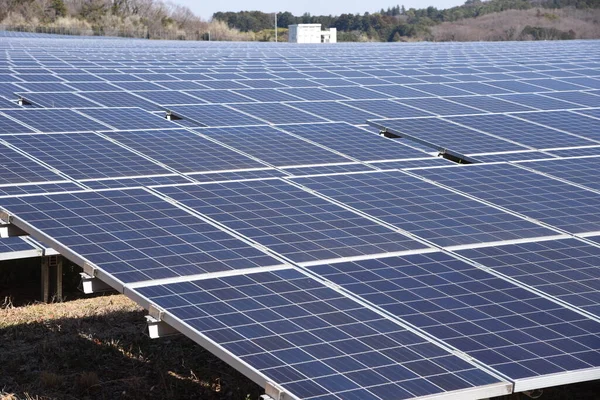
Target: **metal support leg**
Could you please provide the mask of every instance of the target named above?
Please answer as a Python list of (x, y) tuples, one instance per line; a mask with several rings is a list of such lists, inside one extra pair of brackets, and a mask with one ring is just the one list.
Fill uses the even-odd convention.
[(49, 299), (50, 283), (49, 262), (48, 257), (42, 257), (41, 260), (41, 301), (47, 303), (48, 303)]
[(63, 296), (63, 257), (59, 255), (54, 257), (58, 258), (57, 259), (56, 270), (56, 286), (55, 295), (56, 301), (62, 302)]
[[(47, 304), (51, 299), (55, 301), (62, 301), (63, 295), (62, 286), (63, 261), (61, 255), (54, 255), (50, 256), (43, 256), (41, 259), (41, 300)], [(54, 285), (53, 289), (51, 291), (51, 280)], [(55, 274), (50, 274), (52, 269)]]

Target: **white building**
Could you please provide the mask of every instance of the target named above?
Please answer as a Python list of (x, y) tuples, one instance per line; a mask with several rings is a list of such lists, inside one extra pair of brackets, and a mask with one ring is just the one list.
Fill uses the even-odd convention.
[(325, 31), (321, 31), (321, 24), (297, 24), (297, 25), (288, 25), (288, 42), (293, 43), (337, 43), (337, 31), (335, 27)]

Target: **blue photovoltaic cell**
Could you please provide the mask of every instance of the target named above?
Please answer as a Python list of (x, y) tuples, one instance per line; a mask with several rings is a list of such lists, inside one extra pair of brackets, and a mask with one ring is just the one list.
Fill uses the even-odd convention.
[(588, 147), (575, 148), (563, 149), (553, 150), (548, 152), (558, 157), (568, 157), (579, 156), (600, 155), (600, 146), (590, 146)]
[(396, 102), (391, 100), (356, 100), (354, 101), (345, 101), (344, 104), (364, 110), (368, 112), (376, 114), (379, 116), (387, 118), (399, 118), (416, 117), (429, 116), (432, 114), (415, 109)]
[(299, 100), (298, 98), (287, 94), (281, 91), (273, 89), (247, 89), (235, 91), (237, 93), (243, 95), (260, 102), (272, 102), (291, 101), (295, 101)]
[(108, 136), (162, 163), (183, 173), (195, 172), (233, 170), (240, 169), (260, 168), (266, 166), (259, 162), (195, 134), (184, 130), (149, 130), (145, 131), (122, 131), (106, 133)]
[[(0, 163), (0, 185), (37, 182), (42, 182), (63, 180), (64, 178), (38, 163), (30, 159), (14, 150), (3, 145), (0, 145), (0, 153), (2, 156)], [(4, 140), (11, 137), (3, 137)]]
[(495, 86), (486, 85), (482, 82), (463, 82), (461, 83), (449, 83), (446, 85), (453, 87), (461, 89), (475, 94), (482, 95), (486, 95), (508, 93), (512, 92)]
[[(600, 266), (597, 262), (600, 258), (600, 248), (576, 239), (565, 239), (518, 244), (513, 244), (464, 250), (458, 251), (459, 254), (512, 278), (520, 282), (596, 315), (600, 318), (600, 300), (598, 296), (600, 289)], [(592, 236), (591, 240), (599, 241)]]
[(388, 98), (391, 96), (387, 94), (379, 91), (379, 87), (373, 87), (371, 91), (369, 88), (363, 87), (328, 87), (327, 90), (332, 92), (346, 97), (350, 99), (383, 99)]
[(513, 152), (507, 153), (492, 153), (472, 155), (470, 157), (482, 163), (497, 162), (519, 161), (530, 160), (537, 160), (553, 158), (554, 157), (551, 153), (538, 151), (532, 150), (534, 151)]
[[(401, 98), (399, 99), (418, 97), (432, 97), (429, 93), (422, 92), (418, 90), (413, 89), (407, 86), (395, 85), (377, 85), (379, 86), (374, 86), (370, 89), (388, 95), (384, 97), (395, 98)], [(382, 96), (373, 96), (371, 97), (367, 97), (372, 99), (385, 98)], [(358, 98), (350, 97), (352, 99), (358, 100)]]
[(316, 175), (324, 174), (343, 173), (353, 172), (368, 171), (372, 171), (375, 169), (364, 163), (352, 163), (350, 164), (330, 164), (322, 166), (304, 167), (299, 167), (285, 168), (285, 172), (293, 175), (293, 176)]
[(578, 112), (597, 119), (600, 120), (600, 109), (592, 109), (588, 110), (578, 110)]
[(550, 112), (542, 112), (520, 113), (518, 117), (526, 120), (564, 131), (588, 138), (594, 140), (600, 141), (600, 120), (592, 118), (569, 111), (554, 111)]
[(130, 189), (27, 197), (23, 198), (2, 199), (1, 206), (43, 233), (78, 254), (124, 283), (239, 269), (277, 265), (278, 261), (194, 216), (142, 189)]
[(35, 249), (31, 244), (24, 241), (21, 237), (13, 236), (14, 237), (0, 238), (0, 260), (3, 254), (22, 251), (33, 250)]
[[(81, 190), (81, 187), (70, 181), (61, 181), (63, 182), (30, 184), (12, 184), (8, 186), (0, 186), (0, 197), (7, 196), (18, 196), (28, 194), (35, 194), (54, 193), (78, 190)], [(0, 202), (1, 207), (2, 202)]]
[(530, 111), (532, 108), (517, 104), (497, 98), (489, 96), (464, 96), (462, 97), (456, 97), (452, 98), (452, 101), (468, 106), (473, 107), (490, 112), (498, 112), (502, 113), (509, 112)]
[(0, 114), (0, 135), (8, 134), (23, 133), (30, 133), (35, 131), (22, 125)]
[(254, 102), (255, 100), (243, 96), (235, 92), (228, 90), (196, 90), (188, 92), (192, 95), (209, 103), (217, 104), (228, 103)]
[(434, 243), (439, 246), (451, 246), (537, 237), (557, 234), (548, 229), (487, 205), (397, 171), (301, 178), (294, 178), (293, 181), (367, 214)]
[(233, 147), (245, 153), (258, 158), (272, 165), (281, 167), (289, 166), (319, 164), (348, 162), (352, 160), (276, 129), (269, 126), (256, 126), (232, 129), (222, 128), (198, 129), (197, 132)]
[[(502, 81), (493, 81), (485, 82), (486, 85), (489, 85), (512, 91), (516, 93), (524, 93), (545, 92), (549, 90), (542, 87), (533, 85), (523, 81), (507, 80)], [(508, 75), (506, 75), (507, 79), (513, 78)]]
[(100, 189), (118, 189), (132, 187), (136, 187), (158, 185), (165, 185), (187, 183), (191, 181), (180, 175), (156, 175), (154, 176), (110, 179), (94, 180), (80, 180), (79, 182), (90, 188), (95, 190)]
[(350, 125), (341, 123), (329, 123), (325, 124), (311, 124), (285, 125), (279, 126), (280, 128), (344, 154), (348, 155), (362, 161), (390, 160), (416, 158), (424, 157), (426, 154), (418, 150), (405, 146), (397, 140), (385, 138)]
[(281, 92), (285, 92), (298, 97), (305, 100), (313, 100), (311, 101), (320, 100), (336, 100), (345, 99), (346, 97), (333, 93), (329, 91), (318, 88), (310, 87), (305, 88), (294, 88), (280, 89)]
[(188, 121), (197, 123), (196, 126), (239, 126), (264, 124), (265, 122), (222, 105), (216, 104), (208, 104), (210, 105), (178, 106), (170, 107), (170, 110), (176, 115)]
[(172, 90), (164, 90), (160, 91), (149, 91), (137, 92), (136, 94), (148, 100), (163, 106), (179, 104), (204, 104), (205, 102), (199, 98), (193, 97), (192, 92), (187, 92)]
[(58, 92), (56, 93), (18, 93), (18, 95), (34, 105), (46, 108), (75, 108), (94, 107), (98, 107), (98, 104), (93, 102), (74, 93)]
[(358, 125), (366, 123), (366, 120), (381, 117), (380, 115), (373, 114), (362, 110), (350, 107), (340, 102), (332, 101), (311, 101), (309, 102), (300, 102), (288, 103), (288, 105), (319, 116), (332, 121), (340, 121)]
[(444, 85), (437, 83), (433, 83), (429, 84), (420, 84), (410, 85), (410, 87), (433, 95), (438, 96), (460, 96), (470, 94), (469, 92), (449, 86)]
[(514, 166), (503, 164), (472, 164), (474, 165), (431, 170), (420, 170), (412, 171), (424, 177), (447, 185), (464, 192), (519, 213), (573, 233), (579, 233), (600, 231), (600, 210), (597, 206), (600, 201), (600, 194), (587, 190), (529, 171)]
[(426, 167), (445, 166), (454, 165), (454, 162), (451, 161), (442, 157), (438, 157), (430, 156), (429, 158), (421, 159), (414, 159), (394, 161), (374, 162), (369, 163), (369, 165), (383, 170), (388, 169), (398, 169), (417, 168)]
[(231, 105), (233, 108), (273, 124), (296, 123), (302, 123), (321, 122), (325, 121), (324, 119), (319, 117), (291, 107), (281, 103), (245, 103), (243, 104), (239, 104)]
[(119, 130), (136, 129), (150, 129), (154, 128), (161, 129), (167, 129), (177, 127), (174, 123), (166, 119), (153, 114), (139, 108), (117, 108), (106, 109), (86, 109), (80, 111), (87, 115)]
[(399, 102), (406, 105), (414, 107), (432, 114), (443, 116), (448, 115), (482, 114), (483, 111), (470, 107), (459, 104), (440, 98), (427, 98), (423, 99), (408, 99), (396, 100)]
[(533, 169), (557, 177), (600, 191), (600, 182), (598, 178), (600, 169), (600, 157), (587, 157), (583, 158), (567, 158), (561, 159), (530, 162), (525, 162), (520, 165)]
[(299, 398), (345, 399), (405, 399), (462, 390), (467, 397), (469, 389), (480, 385), (498, 383), (497, 379), (345, 296), (295, 270), (274, 271), (134, 289), (140, 294), (222, 347), (280, 385), (290, 394)]
[(66, 109), (25, 109), (21, 110), (5, 110), (4, 113), (42, 132), (71, 132), (84, 131), (105, 130), (107, 127), (74, 111)]
[[(583, 106), (590, 107), (600, 107), (600, 96), (598, 96), (584, 92), (557, 92), (553, 93), (544, 93), (544, 96), (566, 101)], [(569, 108), (576, 108), (576, 106), (573, 106)]]
[[(476, 129), (529, 147), (539, 149), (591, 145), (598, 144), (590, 140), (554, 130), (506, 115), (498, 114), (484, 115), (457, 117), (447, 118), (450, 120), (461, 124), (470, 128)], [(496, 149), (488, 149), (491, 151)]]
[(541, 110), (561, 110), (566, 109), (581, 108), (581, 106), (571, 103), (535, 94), (518, 93), (520, 94), (508, 94), (495, 96), (498, 98)]
[(94, 179), (110, 177), (118, 177), (169, 173), (170, 171), (153, 162), (146, 159), (103, 138), (92, 133), (74, 133), (70, 134), (40, 134), (8, 136), (2, 138), (9, 143), (75, 179)]
[(206, 173), (197, 173), (189, 174), (188, 176), (198, 182), (215, 182), (235, 180), (254, 179), (259, 179), (276, 177), (280, 177), (286, 175), (283, 171), (273, 168), (263, 169), (243, 170), (212, 173), (214, 172)]
[(564, 373), (600, 366), (600, 324), (542, 297), (443, 253), (431, 253), (326, 265), (311, 267), (312, 271), (427, 332), (514, 380)]
[(489, 152), (526, 150), (526, 147), (492, 136), (466, 128), (438, 118), (424, 118), (422, 119), (380, 120), (372, 121), (374, 125), (387, 130), (396, 135), (402, 136), (419, 142), (440, 150), (450, 150), (464, 155)]
[(427, 246), (296, 187), (279, 179), (268, 180), (237, 182), (191, 186), (181, 186), (158, 188), (160, 192), (225, 225), (296, 262), (305, 262), (419, 249), (423, 249)]
[(97, 103), (107, 107), (113, 107), (116, 105), (120, 107), (138, 107), (148, 111), (158, 111), (162, 109), (161, 106), (144, 99), (131, 93), (119, 91), (112, 92), (79, 92), (80, 95)]

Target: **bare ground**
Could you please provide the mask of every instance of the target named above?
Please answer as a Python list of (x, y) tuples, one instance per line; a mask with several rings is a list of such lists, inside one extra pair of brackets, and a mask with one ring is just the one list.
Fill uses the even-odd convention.
[(256, 399), (262, 392), (261, 388), (187, 338), (180, 336), (151, 340), (142, 333), (144, 327), (143, 310), (121, 294), (51, 304), (34, 304), (22, 307), (0, 309), (0, 400), (34, 399), (38, 400), (75, 399)]

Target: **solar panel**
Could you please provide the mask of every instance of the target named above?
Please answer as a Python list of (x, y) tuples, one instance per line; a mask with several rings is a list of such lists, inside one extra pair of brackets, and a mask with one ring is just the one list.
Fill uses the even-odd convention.
[(510, 112), (529, 111), (533, 108), (503, 100), (502, 98), (497, 98), (489, 96), (464, 96), (462, 97), (453, 97), (451, 101), (468, 106), (473, 107), (489, 112)]
[(92, 133), (73, 133), (71, 134), (59, 134), (4, 136), (3, 140), (36, 158), (76, 179), (95, 179), (109, 177), (117, 177), (156, 174), (171, 172), (156, 163), (145, 158)]
[(447, 185), (469, 194), (559, 228), (571, 233), (579, 233), (600, 231), (600, 212), (596, 206), (600, 200), (599, 194), (529, 171), (509, 165), (501, 164), (476, 164), (467, 166), (430, 170), (419, 170), (414, 172), (424, 177)]
[(222, 105), (216, 104), (208, 104), (210, 105), (178, 106), (170, 107), (170, 110), (176, 115), (183, 118), (185, 120), (177, 123), (185, 122), (186, 119), (191, 123), (190, 126), (233, 126), (256, 125), (263, 124), (265, 122)]
[(183, 183), (189, 183), (190, 180), (180, 175), (170, 174), (172, 175), (156, 175), (137, 177), (116, 178), (96, 179), (89, 180), (83, 179), (78, 181), (87, 187), (94, 190), (103, 189), (116, 189), (147, 186), (158, 185), (180, 184)]
[(480, 110), (472, 107), (465, 106), (440, 98), (427, 98), (425, 99), (407, 99), (397, 100), (401, 103), (427, 112), (433, 114), (442, 116), (449, 115), (479, 114), (484, 112)]
[(325, 124), (309, 124), (287, 125), (278, 126), (279, 128), (297, 135), (362, 161), (370, 161), (403, 159), (418, 158), (427, 155), (423, 152), (404, 145), (398, 141), (389, 139), (367, 132), (362, 129), (348, 124), (338, 123), (327, 123)]
[(286, 270), (212, 279), (199, 280), (183, 284), (163, 285), (137, 289), (138, 293), (164, 309), (195, 332), (199, 332), (248, 365), (279, 384), (286, 392), (298, 398), (348, 398), (398, 399), (441, 394), (460, 390), (466, 395), (470, 395), (474, 387), (484, 384), (495, 385), (498, 380), (410, 331), (324, 285), (295, 270)]
[(509, 377), (518, 389), (520, 384), (527, 385), (527, 379), (545, 379), (549, 385), (562, 374), (568, 382), (569, 372), (597, 367), (600, 362), (598, 346), (599, 323), (520, 287), (443, 253), (430, 253), (325, 265), (310, 268), (316, 273), (388, 311)]
[(228, 90), (196, 90), (191, 93), (192, 95), (209, 103), (217, 104), (232, 103), (253, 102), (256, 100), (244, 96), (235, 92)]
[(41, 255), (42, 251), (38, 248), (34, 246), (26, 241), (21, 237), (9, 237), (5, 238), (0, 238), (0, 261), (7, 260), (11, 260), (23, 258), (36, 257)]
[(296, 97), (275, 89), (247, 89), (245, 90), (239, 90), (235, 92), (237, 93), (255, 100), (261, 102), (273, 102), (292, 101), (296, 101), (300, 99)]
[(528, 122), (511, 116), (499, 114), (492, 115), (483, 115), (459, 117), (454, 117), (448, 118), (452, 121), (477, 130), (492, 134), (498, 137), (533, 148), (539, 149), (591, 145), (595, 144), (593, 141), (577, 136), (561, 132)]
[[(24, 109), (22, 110), (4, 110), (3, 113), (41, 132), (49, 133), (52, 132), (68, 132), (87, 131), (102, 130), (107, 129), (107, 126), (101, 124), (81, 114), (71, 110), (65, 109)], [(19, 129), (15, 132), (7, 132), (10, 133), (17, 133), (30, 131), (25, 129)]]
[(437, 118), (424, 118), (420, 119), (378, 120), (371, 121), (372, 125), (396, 135), (410, 139), (442, 151), (447, 151), (462, 155), (490, 152), (505, 151), (515, 151), (528, 149), (526, 147), (503, 139), (457, 125), (445, 120)]
[(458, 254), (473, 260), (482, 265), (536, 289), (595, 315), (600, 317), (600, 303), (597, 295), (600, 285), (597, 261), (600, 254), (600, 247), (595, 246), (576, 239), (555, 240), (477, 248), (458, 251)]
[(181, 104), (202, 104), (206, 102), (200, 99), (193, 96), (193, 92), (186, 92), (174, 90), (163, 90), (161, 91), (140, 91), (136, 92), (137, 95), (162, 106)]
[(161, 110), (160, 106), (144, 99), (131, 93), (125, 92), (114, 91), (112, 92), (81, 92), (80, 95), (88, 99), (106, 107), (114, 107), (116, 104), (122, 107), (138, 107), (148, 111), (156, 111)]
[(569, 111), (554, 111), (552, 112), (535, 112), (518, 114), (519, 118), (557, 129), (594, 140), (600, 140), (600, 121)]
[[(350, 107), (340, 102), (332, 101), (311, 101), (309, 102), (299, 102), (287, 103), (288, 106), (305, 111), (331, 121), (341, 121), (359, 125), (365, 123), (367, 119), (379, 118), (381, 116), (358, 109)], [(317, 122), (315, 121), (305, 121), (307, 122)]]
[(273, 124), (300, 123), (323, 122), (325, 119), (281, 103), (246, 103), (244, 104), (239, 104), (231, 105), (231, 107), (257, 118), (259, 118)]
[(354, 174), (297, 178), (293, 178), (293, 181), (385, 222), (432, 242), (437, 245), (446, 247), (469, 244), (520, 239), (552, 235), (557, 233), (548, 229), (453, 192), (399, 172), (375, 172)]
[(522, 105), (541, 110), (557, 110), (582, 108), (576, 104), (547, 97), (535, 94), (518, 93), (520, 94), (515, 94), (497, 95), (498, 98), (516, 103)]
[(429, 116), (432, 114), (420, 110), (403, 105), (391, 100), (355, 100), (351, 101), (345, 101), (344, 104), (376, 114), (381, 117), (390, 118), (397, 118)]
[(135, 129), (167, 129), (177, 127), (174, 123), (166, 119), (153, 114), (139, 108), (113, 108), (109, 109), (103, 108), (87, 109), (81, 110), (81, 112), (101, 122), (118, 130)]
[(18, 95), (34, 105), (46, 108), (73, 108), (94, 107), (98, 107), (98, 104), (81, 97), (75, 93), (57, 92), (55, 93), (17, 93)]
[(600, 191), (600, 183), (597, 178), (600, 165), (600, 157), (585, 157), (581, 158), (565, 158), (553, 160), (549, 160), (530, 162), (525, 162), (519, 165), (529, 168), (578, 184)]
[(180, 202), (276, 252), (283, 255), (296, 262), (311, 262), (348, 257), (423, 249), (428, 247), (386, 227), (311, 194), (279, 179), (269, 180), (237, 182), (214, 184), (167, 187), (157, 189), (162, 193)]
[(103, 279), (110, 279), (117, 284), (128, 283), (182, 276), (191, 276), (209, 272), (224, 271), (278, 265), (278, 261), (236, 238), (143, 189), (97, 191), (6, 199), (2, 199), (2, 207), (34, 227), (45, 240), (61, 253), (79, 261), (82, 266), (85, 259), (98, 266), (106, 275)]
[(335, 100), (346, 99), (346, 97), (339, 95), (329, 91), (314, 87), (300, 87), (298, 88), (292, 88), (280, 89), (279, 91), (290, 94), (304, 100), (310, 100), (314, 101), (321, 100)]
[(352, 160), (321, 147), (268, 126), (256, 126), (254, 127), (241, 127), (234, 130), (225, 128), (196, 130), (197, 132), (234, 148), (278, 167), (347, 162)]
[(266, 166), (259, 162), (188, 131), (182, 130), (148, 130), (144, 131), (122, 131), (105, 133), (111, 138), (162, 163), (183, 173), (210, 171), (221, 171), (242, 169), (261, 168)]

